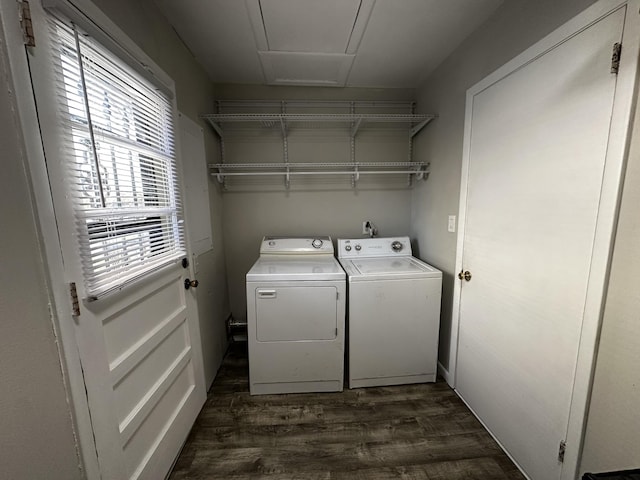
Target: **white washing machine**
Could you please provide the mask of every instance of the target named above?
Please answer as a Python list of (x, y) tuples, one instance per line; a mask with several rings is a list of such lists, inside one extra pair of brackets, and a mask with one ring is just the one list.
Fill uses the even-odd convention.
[(437, 360), (442, 282), (442, 273), (433, 267), (413, 257), (409, 237), (380, 238), (338, 239), (338, 257), (348, 276), (348, 373), (350, 388), (428, 382), (434, 382), (437, 375)]
[(346, 275), (335, 258), (331, 237), (297, 238), (265, 237), (262, 242), (259, 258), (246, 275), (250, 394), (261, 394), (343, 391), (344, 378), (344, 349), (346, 294)]

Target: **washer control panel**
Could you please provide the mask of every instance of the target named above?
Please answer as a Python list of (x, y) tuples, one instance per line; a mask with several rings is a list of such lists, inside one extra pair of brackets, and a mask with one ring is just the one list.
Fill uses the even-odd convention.
[(400, 256), (412, 256), (412, 251), (409, 237), (404, 237), (372, 238), (338, 239), (338, 250), (337, 254), (338, 258), (373, 257)]
[(263, 238), (260, 250), (260, 255), (267, 255), (271, 254), (276, 255), (313, 255), (322, 254), (333, 255), (334, 251), (333, 244), (329, 236), (302, 237), (278, 237), (268, 236)]

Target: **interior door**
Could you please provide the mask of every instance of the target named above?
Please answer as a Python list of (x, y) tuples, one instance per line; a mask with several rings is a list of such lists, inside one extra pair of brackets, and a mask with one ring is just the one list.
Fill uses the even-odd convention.
[(587, 291), (617, 75), (610, 73), (612, 45), (621, 40), (625, 11), (623, 7), (583, 30), (473, 96), (466, 211), (463, 248), (463, 268), (471, 273), (469, 281), (462, 279), (456, 371), (456, 390), (532, 480), (559, 479), (562, 465), (558, 458), (559, 445), (566, 437), (579, 342)]
[(65, 267), (65, 277), (56, 281), (76, 284), (79, 301), (79, 315), (60, 321), (73, 322), (81, 361), (101, 477), (107, 479), (161, 479), (166, 476), (206, 398), (196, 306), (192, 290), (186, 290), (184, 280), (190, 273), (177, 261), (139, 279), (121, 289), (95, 301), (88, 301), (82, 282), (82, 259), (74, 234), (74, 218), (68, 201), (70, 176), (65, 168), (62, 128), (56, 113), (53, 64), (50, 57), (56, 54), (51, 48), (46, 15), (37, 2), (32, 2), (31, 11), (38, 44), (27, 52), (44, 149)]

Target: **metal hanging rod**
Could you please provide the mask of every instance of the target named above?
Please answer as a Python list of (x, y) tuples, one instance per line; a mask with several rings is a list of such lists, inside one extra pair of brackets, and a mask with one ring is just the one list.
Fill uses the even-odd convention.
[(290, 175), (352, 175), (355, 173), (363, 175), (364, 174), (374, 174), (378, 175), (387, 174), (400, 174), (421, 175), (425, 173), (420, 171), (412, 170), (366, 170), (358, 172), (348, 171), (294, 171), (284, 172), (268, 171), (246, 172), (233, 172), (213, 173), (210, 175), (219, 177), (230, 176), (273, 176), (289, 174)]
[[(212, 171), (211, 176), (216, 177), (219, 183), (224, 184), (225, 177), (268, 176), (285, 176), (285, 186), (289, 189), (290, 181), (290, 176), (299, 175), (351, 175), (354, 188), (361, 175), (408, 175), (410, 179), (413, 175), (418, 179), (425, 179), (430, 164), (422, 162), (362, 162), (351, 164), (332, 162), (324, 163), (268, 163), (240, 164), (210, 164), (209, 167), (218, 171)], [(252, 168), (252, 171), (228, 171), (231, 170), (247, 170)], [(378, 168), (373, 170), (369, 170), (365, 168)], [(327, 168), (333, 168), (333, 170), (324, 170)]]
[(329, 168), (333, 167), (351, 169), (355, 167), (378, 167), (376, 168), (387, 167), (397, 168), (404, 167), (413, 167), (415, 170), (427, 167), (429, 164), (422, 162), (358, 162), (354, 163), (334, 162), (328, 162), (308, 163), (297, 162), (293, 163), (225, 163), (209, 164), (210, 168), (229, 170), (258, 168), (259, 169), (272, 169), (295, 168)]
[(303, 114), (299, 113), (227, 113), (225, 114), (204, 114), (201, 117), (209, 121), (225, 123), (232, 122), (239, 123), (257, 121), (261, 122), (266, 121), (313, 122), (352, 122), (360, 120), (367, 122), (400, 123), (404, 123), (419, 122), (436, 118), (436, 115), (430, 114), (416, 114), (370, 113), (366, 114), (362, 113), (307, 113)]
[(373, 101), (361, 100), (265, 100), (219, 100), (215, 102), (219, 109), (231, 107), (275, 108), (280, 109), (283, 104), (287, 107), (298, 108), (323, 108), (327, 107), (338, 108), (369, 108), (392, 109), (406, 109), (412, 112), (415, 105), (415, 101), (391, 100)]

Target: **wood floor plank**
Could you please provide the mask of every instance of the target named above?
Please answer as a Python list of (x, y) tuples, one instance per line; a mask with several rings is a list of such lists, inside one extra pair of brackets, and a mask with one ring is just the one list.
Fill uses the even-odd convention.
[(317, 394), (311, 393), (298, 394), (268, 395), (251, 396), (248, 392), (237, 392), (224, 394), (212, 392), (213, 394), (208, 400), (206, 406), (211, 407), (222, 406), (239, 408), (244, 406), (265, 405), (274, 405), (327, 404), (341, 405), (346, 404), (351, 405), (364, 404), (371, 405), (388, 403), (396, 401), (417, 401), (434, 403), (452, 398), (450, 388), (443, 383), (420, 385), (408, 385), (401, 389), (394, 387), (376, 387), (364, 389), (348, 389), (342, 392), (337, 392)]
[(401, 418), (376, 422), (369, 421), (365, 422), (333, 423), (278, 425), (238, 425), (216, 426), (199, 424), (193, 431), (191, 442), (193, 447), (201, 445), (219, 448), (236, 448), (254, 445), (270, 445), (268, 446), (295, 444), (302, 442), (312, 443), (335, 442), (352, 443), (370, 440), (375, 441), (385, 441), (416, 438), (422, 436), (455, 435), (482, 432), (483, 428), (469, 412), (456, 413), (458, 414), (432, 417)]
[(239, 448), (254, 445), (279, 446), (306, 444), (319, 444), (331, 442), (354, 443), (370, 440), (377, 441), (388, 441), (394, 439), (408, 439), (415, 438), (424, 434), (425, 430), (416, 419), (400, 419), (374, 423), (310, 424), (251, 426), (202, 427), (195, 432), (191, 441), (193, 445), (210, 446), (217, 448)]
[(222, 479), (227, 480), (263, 479), (268, 480), (356, 480), (360, 479), (447, 480), (477, 479), (488, 480), (524, 480), (522, 475), (458, 397), (443, 381), (427, 384), (347, 390), (333, 393), (250, 396), (248, 392), (248, 365), (245, 346), (235, 344), (227, 354), (204, 407), (193, 428), (171, 475), (170, 480)]
[(451, 415), (464, 411), (465, 407), (454, 398), (449, 398), (437, 402), (419, 401), (394, 402), (388, 403), (383, 406), (363, 404), (355, 406), (346, 404), (321, 404), (315, 403), (292, 405), (260, 405), (235, 407), (230, 409), (216, 409), (204, 410), (199, 421), (204, 425), (285, 425), (307, 423), (311, 424), (322, 423), (336, 423), (378, 421), (393, 418), (404, 418), (425, 417), (440, 415)]
[(201, 446), (196, 452), (191, 466), (197, 470), (208, 470), (215, 466), (216, 473), (223, 475), (242, 473), (271, 474), (275, 473), (308, 472), (325, 472), (329, 466), (337, 471), (355, 471), (361, 469), (377, 469), (392, 466), (420, 465), (496, 455), (502, 453), (493, 440), (482, 434), (465, 434), (467, 435), (441, 436), (413, 439), (394, 440), (382, 442), (363, 442), (351, 444), (337, 443), (306, 443), (273, 447), (267, 446), (231, 449), (220, 449)]

